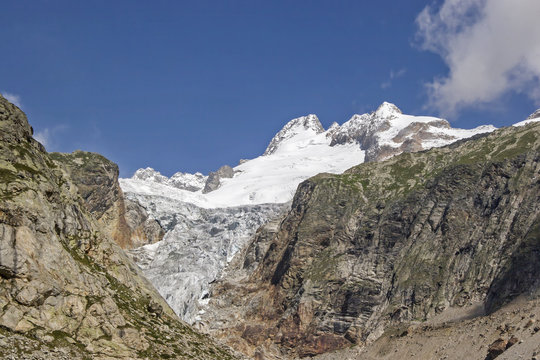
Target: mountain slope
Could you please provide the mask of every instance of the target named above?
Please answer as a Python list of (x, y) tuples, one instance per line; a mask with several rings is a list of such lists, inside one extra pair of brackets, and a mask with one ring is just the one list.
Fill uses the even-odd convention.
[(390, 325), (413, 320), (424, 321), (448, 309), (482, 302), (487, 312), (492, 312), (518, 295), (539, 295), (540, 247), (538, 232), (540, 221), (540, 123), (508, 128), (448, 146), (411, 154), (401, 154), (386, 161), (361, 164), (340, 175), (320, 174), (302, 183), (299, 187), (289, 212), (279, 223), (272, 223), (258, 231), (250, 246), (234, 262), (237, 270), (232, 269), (211, 289), (209, 306), (199, 325), (251, 356), (270, 357), (309, 356), (377, 339)]
[[(335, 123), (326, 132), (314, 114), (291, 120), (273, 137), (263, 155), (251, 160), (244, 160), (233, 169), (226, 166), (206, 178), (199, 174), (191, 175), (178, 173), (169, 179), (150, 168), (138, 170), (132, 179), (119, 179), (128, 201), (140, 204), (151, 219), (156, 219), (166, 233), (164, 240), (153, 245), (139, 248), (133, 252), (135, 260), (160, 293), (183, 319), (191, 323), (199, 319), (199, 313), (204, 311), (209, 284), (219, 277), (230, 259), (243, 248), (259, 226), (281, 214), (287, 206), (300, 182), (320, 172), (340, 173), (364, 161), (366, 152), (375, 160), (404, 151), (417, 151), (429, 146), (440, 146), (478, 133), (492, 131), (493, 127), (482, 127), (470, 130), (452, 129), (444, 119), (404, 115), (395, 105), (384, 103), (372, 114), (356, 115), (341, 126)], [(185, 180), (174, 183), (176, 178)]]
[[(117, 245), (101, 231), (100, 227), (87, 208), (91, 202), (84, 203), (82, 192), (70, 177), (70, 170), (47, 154), (43, 146), (32, 138), (32, 131), (24, 114), (16, 107), (0, 96), (0, 344), (0, 357), (20, 359), (47, 358), (75, 359), (194, 358), (233, 358), (230, 353), (178, 320), (174, 313)], [(101, 211), (99, 206), (93, 210)]]

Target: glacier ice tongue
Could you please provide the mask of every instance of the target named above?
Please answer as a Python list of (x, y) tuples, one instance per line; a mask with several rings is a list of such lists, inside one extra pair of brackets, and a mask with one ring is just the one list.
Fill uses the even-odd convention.
[(166, 231), (164, 239), (157, 243), (141, 247), (131, 251), (131, 255), (147, 277), (179, 316), (189, 323), (194, 322), (212, 281), (216, 280), (232, 257), (245, 246), (257, 228), (270, 219), (282, 213), (287, 205), (283, 204), (249, 205), (236, 207), (205, 209), (186, 202), (179, 202), (171, 198), (131, 194), (126, 195), (131, 200), (136, 200), (159, 222)]

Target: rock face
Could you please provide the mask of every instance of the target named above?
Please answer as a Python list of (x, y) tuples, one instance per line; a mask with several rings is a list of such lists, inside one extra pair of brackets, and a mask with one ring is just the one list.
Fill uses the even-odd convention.
[(362, 164), (340, 175), (322, 174), (303, 182), (295, 195), (290, 212), (278, 224), (272, 223), (260, 229), (247, 249), (232, 263), (236, 265), (212, 287), (208, 312), (202, 317), (201, 326), (247, 354), (258, 358), (309, 356), (357, 344), (369, 343), (381, 335), (387, 327), (406, 321), (428, 319), (448, 309), (482, 302), (488, 314), (519, 295), (540, 294), (540, 241), (540, 123), (504, 129), (445, 147), (412, 154), (401, 154), (386, 161)]
[(48, 154), (54, 161), (67, 170), (69, 178), (74, 182), (85, 202), (86, 207), (99, 222), (102, 232), (111, 237), (124, 249), (130, 249), (157, 242), (163, 238), (164, 231), (156, 220), (149, 218), (144, 208), (135, 202), (124, 200), (124, 196), (118, 181), (119, 170), (117, 165), (99, 154), (88, 152), (76, 151), (71, 154), (59, 153)]
[(206, 181), (204, 189), (203, 188), (202, 193), (208, 193), (217, 189), (218, 189), (221, 184), (220, 180), (224, 178), (232, 178), (234, 175), (234, 171), (229, 165), (224, 165), (219, 169), (215, 172), (210, 172), (210, 173)]
[[(68, 358), (72, 359), (139, 358), (231, 358), (230, 354), (180, 321), (119, 247), (100, 230), (101, 226), (88, 209), (103, 216), (115, 198), (107, 192), (97, 195), (89, 189), (115, 173), (114, 166), (101, 169), (108, 177), (83, 182), (80, 190), (75, 183), (80, 182), (72, 168), (46, 153), (42, 145), (33, 139), (26, 117), (19, 109), (0, 96), (0, 317), (1, 337), (0, 358)], [(72, 157), (80, 158), (79, 152)]]
[(537, 110), (530, 115), (528, 116), (526, 120), (530, 120), (540, 118), (540, 109)]

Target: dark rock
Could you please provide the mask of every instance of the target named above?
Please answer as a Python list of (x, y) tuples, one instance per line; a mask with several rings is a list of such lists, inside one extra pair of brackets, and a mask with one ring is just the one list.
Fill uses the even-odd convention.
[(519, 340), (516, 336), (513, 336), (509, 338), (507, 343), (506, 348), (507, 349), (516, 344), (520, 341)]
[(485, 356), (485, 360), (492, 360), (494, 359), (503, 353), (507, 348), (507, 340), (505, 340), (501, 338), (499, 338), (488, 347), (488, 353), (486, 357)]
[(203, 193), (207, 193), (218, 189), (221, 184), (219, 179), (226, 178), (232, 178), (234, 175), (234, 171), (229, 165), (224, 165), (219, 170), (215, 172), (211, 172), (208, 177), (204, 188), (202, 191)]

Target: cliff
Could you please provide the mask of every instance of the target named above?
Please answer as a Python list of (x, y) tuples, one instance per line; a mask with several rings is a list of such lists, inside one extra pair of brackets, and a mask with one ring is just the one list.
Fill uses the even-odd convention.
[[(26, 359), (194, 358), (233, 358), (230, 353), (214, 343), (211, 339), (197, 333), (181, 322), (115, 242), (101, 230), (102, 225), (93, 217), (103, 217), (115, 201), (114, 197), (87, 191), (95, 184), (83, 186), (69, 164), (62, 162), (62, 156), (50, 156), (40, 144), (32, 138), (32, 131), (23, 112), (0, 96), (0, 345), (0, 357), (8, 359)], [(117, 175), (117, 170), (113, 165), (99, 170)], [(111, 188), (95, 185), (107, 193)], [(80, 152), (72, 156), (80, 159)]]
[(361, 164), (340, 175), (320, 174), (299, 185), (290, 211), (283, 219), (260, 229), (247, 250), (234, 261), (235, 266), (211, 290), (209, 310), (199, 325), (255, 358), (310, 356), (355, 345), (369, 344), (391, 327), (408, 322), (424, 322), (446, 311), (481, 304), (481, 313), (492, 313), (519, 295), (534, 297), (539, 295), (540, 251), (540, 164), (540, 124), (534, 123), (527, 126), (507, 128), (448, 146), (411, 154), (401, 154), (386, 161)]
[(161, 226), (156, 220), (149, 217), (145, 209), (138, 203), (125, 198), (118, 181), (119, 170), (117, 165), (99, 154), (81, 151), (76, 151), (70, 154), (66, 153), (52, 153), (48, 155), (65, 170), (68, 176), (76, 185), (88, 211), (97, 219), (102, 231), (112, 238), (124, 249), (131, 249), (160, 241), (165, 233)]

